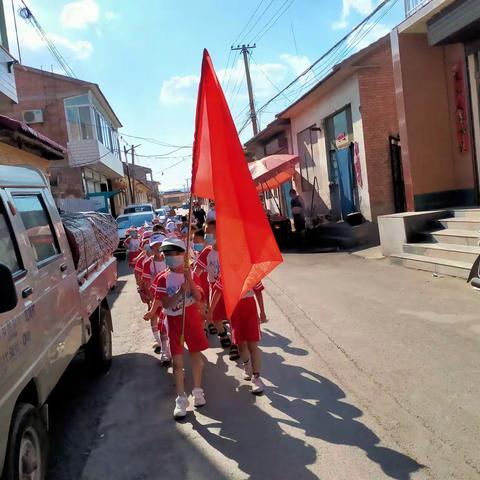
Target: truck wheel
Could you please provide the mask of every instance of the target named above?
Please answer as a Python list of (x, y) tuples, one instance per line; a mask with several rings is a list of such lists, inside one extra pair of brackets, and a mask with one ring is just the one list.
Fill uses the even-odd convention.
[(85, 352), (87, 360), (91, 369), (96, 373), (104, 373), (110, 368), (112, 360), (111, 312), (108, 306), (101, 305), (99, 308), (99, 313), (96, 320), (92, 322), (92, 336), (86, 345)]
[(27, 479), (36, 480), (44, 480), (46, 476), (48, 441), (46, 427), (38, 410), (33, 405), (25, 403), (21, 403), (16, 406), (13, 415), (10, 430), (2, 480), (23, 480)]

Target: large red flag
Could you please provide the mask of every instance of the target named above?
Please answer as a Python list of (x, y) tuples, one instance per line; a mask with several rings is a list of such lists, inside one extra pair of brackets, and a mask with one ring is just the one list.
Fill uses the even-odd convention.
[(217, 243), (219, 254), (224, 296), (227, 313), (229, 317), (243, 295), (283, 261), (248, 168), (244, 153), (230, 112), (207, 50), (204, 50), (201, 77), (198, 94), (196, 117), (196, 125), (193, 151), (192, 192), (197, 197), (214, 199), (216, 206)]

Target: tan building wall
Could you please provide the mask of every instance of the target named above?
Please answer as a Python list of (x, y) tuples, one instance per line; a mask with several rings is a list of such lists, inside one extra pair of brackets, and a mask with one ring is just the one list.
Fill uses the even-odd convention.
[(0, 164), (5, 165), (26, 165), (38, 168), (47, 175), (50, 165), (56, 161), (50, 161), (21, 149), (9, 145), (4, 143), (0, 142)]
[[(399, 125), (402, 148), (402, 157), (408, 210), (420, 210), (439, 207), (439, 202), (447, 202), (458, 203), (457, 197), (464, 195), (473, 195), (474, 179), (472, 150), (461, 153), (457, 144), (454, 96), (453, 66), (460, 61), (465, 69), (463, 45), (455, 45), (444, 47), (430, 47), (424, 34), (399, 34), (394, 30), (392, 34), (392, 44)], [(468, 87), (465, 81), (464, 91), (467, 95)]]

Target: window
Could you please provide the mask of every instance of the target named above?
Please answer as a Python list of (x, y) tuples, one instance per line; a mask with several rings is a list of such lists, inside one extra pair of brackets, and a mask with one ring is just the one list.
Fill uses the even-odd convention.
[(43, 262), (59, 254), (60, 252), (59, 246), (45, 207), (44, 203), (40, 195), (22, 195), (20, 196), (14, 196), (14, 202), (16, 207), (20, 214), (33, 250), (35, 259), (38, 264)]
[(90, 111), (91, 110), (89, 106), (80, 106), (76, 107), (68, 107), (66, 108), (69, 133), (70, 140), (75, 140), (90, 139), (94, 138), (92, 121)]
[(0, 207), (0, 262), (8, 267), (13, 275), (23, 269), (20, 258), (14, 238), (13, 239), (6, 214), (7, 213), (2, 212)]

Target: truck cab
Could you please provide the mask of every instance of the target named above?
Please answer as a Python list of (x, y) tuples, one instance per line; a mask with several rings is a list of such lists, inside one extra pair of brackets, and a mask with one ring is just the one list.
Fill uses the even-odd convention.
[[(95, 343), (97, 351), (91, 353), (99, 359), (101, 348), (107, 364), (111, 359), (111, 336), (103, 330), (103, 346), (97, 337), (102, 326), (101, 315), (111, 332), (111, 322), (106, 296), (116, 281), (116, 260), (103, 262), (88, 278), (80, 279), (76, 270), (63, 224), (42, 172), (26, 167), (0, 166), (0, 282), (3, 286), (0, 301), (0, 472), (4, 471), (5, 478), (44, 478), (46, 464), (47, 398), (77, 352), (86, 345), (91, 351)], [(92, 294), (95, 289), (95, 298), (92, 305)]]

